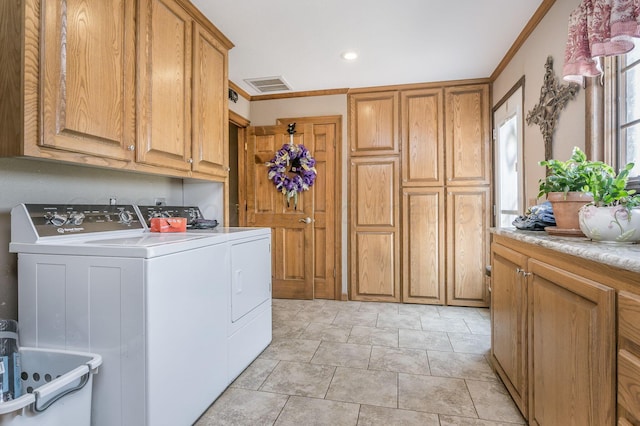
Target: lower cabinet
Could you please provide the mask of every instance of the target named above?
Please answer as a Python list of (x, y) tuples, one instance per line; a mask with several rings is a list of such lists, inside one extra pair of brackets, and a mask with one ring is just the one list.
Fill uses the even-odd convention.
[[(606, 284), (596, 281), (597, 276), (590, 272), (597, 269), (592, 265), (585, 267), (585, 275), (581, 274), (581, 267), (585, 260), (566, 256), (557, 262), (552, 251), (521, 243), (511, 244), (510, 239), (494, 236), (491, 253), (492, 264), (491, 307), (492, 342), (491, 355), (492, 363), (529, 425), (614, 425), (616, 417), (616, 291), (609, 277)], [(640, 364), (632, 361), (629, 365), (630, 377), (639, 377), (633, 373)], [(628, 407), (637, 407), (637, 396), (628, 391), (631, 401)], [(622, 402), (620, 395), (620, 377), (618, 376), (618, 404)], [(635, 418), (630, 410), (630, 420)]]
[(640, 425), (640, 419), (640, 295), (630, 293), (622, 290), (618, 296), (618, 343), (617, 374), (618, 378), (617, 391), (618, 425)]
[(615, 399), (614, 389), (615, 329), (615, 290), (597, 283), (530, 258), (528, 265), (530, 274), (528, 278), (529, 358), (530, 391), (529, 420), (530, 425), (609, 425), (614, 423)]
[(500, 245), (492, 244), (492, 276), (491, 309), (492, 338), (491, 351), (491, 360), (501, 378), (523, 415), (527, 418), (528, 412), (527, 342), (527, 294), (526, 279), (524, 275), (527, 264), (527, 256)]

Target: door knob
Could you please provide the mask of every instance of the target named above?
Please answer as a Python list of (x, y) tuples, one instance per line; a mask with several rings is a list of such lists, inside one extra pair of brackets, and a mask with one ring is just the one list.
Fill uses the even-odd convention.
[(307, 218), (303, 218), (299, 219), (300, 224), (301, 223), (310, 224), (312, 221), (313, 220), (309, 217), (305, 217)]

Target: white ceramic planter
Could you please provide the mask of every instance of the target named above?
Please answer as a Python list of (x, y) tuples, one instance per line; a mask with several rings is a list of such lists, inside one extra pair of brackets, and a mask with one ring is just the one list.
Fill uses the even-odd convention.
[(583, 233), (591, 240), (600, 242), (621, 243), (635, 243), (640, 242), (640, 208), (634, 208), (630, 213), (624, 206), (606, 207), (598, 207), (591, 205), (586, 205), (579, 210), (579, 226)]

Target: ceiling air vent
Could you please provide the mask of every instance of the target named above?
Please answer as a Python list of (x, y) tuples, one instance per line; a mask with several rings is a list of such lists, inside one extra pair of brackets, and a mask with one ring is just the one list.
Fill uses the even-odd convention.
[(292, 89), (282, 76), (277, 76), (273, 77), (269, 77), (249, 79), (243, 80), (254, 88), (261, 93), (268, 93), (282, 91), (291, 91)]

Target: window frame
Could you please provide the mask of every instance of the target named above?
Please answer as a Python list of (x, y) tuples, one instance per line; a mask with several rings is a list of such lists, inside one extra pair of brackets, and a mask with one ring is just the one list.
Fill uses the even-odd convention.
[[(603, 58), (601, 64), (604, 71), (602, 77), (595, 77), (595, 84), (600, 87), (603, 93), (602, 99), (604, 128), (603, 137), (604, 158), (601, 159), (611, 165), (615, 170), (619, 170), (627, 162), (622, 160), (622, 151), (620, 136), (620, 123), (619, 118), (621, 113), (620, 98), (620, 88), (622, 84), (620, 76), (621, 60), (621, 56), (612, 56)], [(627, 187), (640, 192), (640, 176), (629, 178)], [(588, 102), (587, 107), (587, 115), (593, 120), (598, 120), (597, 114), (594, 114), (594, 110)]]

